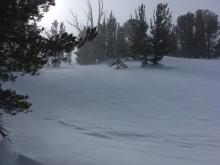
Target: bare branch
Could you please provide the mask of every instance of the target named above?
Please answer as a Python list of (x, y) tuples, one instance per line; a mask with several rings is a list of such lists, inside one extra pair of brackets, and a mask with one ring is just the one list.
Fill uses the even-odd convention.
[(98, 20), (97, 25), (99, 30), (100, 23), (104, 14), (103, 7), (103, 0), (98, 0), (99, 9), (98, 16)]
[(88, 19), (90, 23), (90, 27), (93, 28), (94, 28), (94, 24), (93, 11), (92, 6), (90, 1), (88, 0), (87, 2), (88, 8), (88, 12), (87, 19)]
[(82, 32), (82, 28), (79, 23), (77, 15), (74, 14), (72, 10), (70, 10), (72, 17), (72, 21), (68, 21), (68, 23), (80, 32)]
[(96, 27), (94, 26), (96, 26), (98, 30), (101, 23), (103, 17), (105, 13), (104, 14), (103, 8), (104, 10), (103, 0), (98, 0), (98, 12), (97, 21), (97, 25), (94, 25), (94, 13), (92, 5), (90, 1), (91, 0), (87, 0), (87, 10), (89, 11), (84, 11), (85, 14), (87, 19), (86, 22), (86, 26), (81, 26), (79, 22), (78, 18), (76, 14), (74, 14), (72, 10), (70, 11), (72, 16), (72, 20), (67, 22), (76, 29), (81, 33), (82, 33), (84, 28), (86, 27), (88, 30), (88, 28), (92, 28), (92, 29)]

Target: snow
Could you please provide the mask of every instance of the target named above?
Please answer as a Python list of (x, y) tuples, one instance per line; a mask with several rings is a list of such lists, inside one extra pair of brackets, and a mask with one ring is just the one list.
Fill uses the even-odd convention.
[(220, 60), (203, 60), (181, 59), (166, 57), (160, 66), (155, 67), (151, 66), (140, 68), (140, 62), (126, 62), (129, 68), (125, 70), (115, 70), (103, 64), (91, 66), (65, 66), (55, 69), (44, 68), (38, 77), (25, 76), (18, 79), (16, 83), (3, 84), (5, 88), (9, 87), (17, 90), (21, 93), (30, 94), (33, 112), (28, 114), (20, 114), (13, 117), (4, 115), (4, 119), (10, 131), (10, 137), (17, 151), (40, 162), (45, 165), (104, 165), (140, 165), (144, 164), (155, 165), (219, 165), (220, 161), (220, 101)]

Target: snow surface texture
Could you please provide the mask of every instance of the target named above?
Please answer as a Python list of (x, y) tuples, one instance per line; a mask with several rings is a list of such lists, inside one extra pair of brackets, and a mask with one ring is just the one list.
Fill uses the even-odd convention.
[(219, 165), (220, 161), (220, 66), (220, 60), (196, 60), (167, 58), (162, 61), (162, 65), (155, 67), (150, 66), (142, 69), (139, 62), (128, 62), (128, 70), (115, 70), (105, 65), (89, 66), (68, 66), (55, 69), (45, 69), (41, 71), (41, 75), (37, 77), (26, 76), (18, 79), (16, 83), (8, 83), (3, 86), (19, 90), (18, 92), (30, 95), (33, 106), (33, 113), (25, 114), (20, 114), (14, 117), (4, 115), (4, 120), (11, 132), (10, 136), (17, 151), (46, 165), (161, 165)]

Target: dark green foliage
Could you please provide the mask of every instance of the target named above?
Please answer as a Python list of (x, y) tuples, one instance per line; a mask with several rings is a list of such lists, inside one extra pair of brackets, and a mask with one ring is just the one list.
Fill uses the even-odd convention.
[(206, 54), (206, 33), (205, 24), (204, 11), (202, 10), (197, 10), (195, 14), (195, 32), (194, 36), (195, 48), (196, 52), (195, 50), (195, 55), (196, 57), (203, 56)]
[(126, 36), (127, 42), (127, 48), (129, 53), (129, 57), (130, 55), (133, 59), (134, 58), (136, 57), (138, 53), (136, 53), (136, 51), (134, 50), (136, 50), (135, 46), (138, 40), (138, 38), (135, 33), (138, 31), (134, 29), (137, 29), (138, 25), (138, 21), (132, 17), (129, 20), (128, 19), (124, 25), (124, 28)]
[(116, 51), (115, 51), (117, 55), (117, 57), (121, 58), (129, 56), (128, 55), (127, 44), (126, 39), (126, 35), (124, 27), (121, 27), (120, 24), (118, 24), (117, 29), (116, 41), (115, 48)]
[(218, 15), (217, 15), (213, 12), (209, 10), (198, 10), (194, 13), (196, 14), (190, 13), (188, 13), (185, 15), (180, 16), (177, 21), (177, 28), (178, 38), (180, 46), (180, 52), (184, 57), (205, 58), (211, 58), (215, 56), (215, 49), (216, 41), (218, 37), (219, 33), (219, 26)]
[(148, 26), (147, 22), (146, 21), (146, 11), (145, 6), (143, 3), (135, 12), (135, 18), (131, 17), (125, 24), (125, 29), (127, 34), (128, 42), (128, 48), (131, 56), (132, 56), (137, 59), (138, 59), (142, 56), (147, 57), (150, 53), (149, 47), (148, 44), (149, 38), (147, 34)]
[(117, 32), (116, 34), (117, 27), (117, 23), (116, 19), (113, 14), (112, 12), (111, 12), (107, 21), (107, 25), (106, 26), (107, 30), (106, 45), (106, 49), (107, 57), (110, 58), (116, 58), (116, 56), (117, 56), (115, 52), (116, 42), (116, 38)]
[(172, 56), (176, 56), (179, 52), (178, 37), (177, 31), (176, 27), (173, 27), (172, 30), (170, 38), (171, 42), (170, 47), (171, 45), (171, 48), (169, 54)]
[[(0, 4), (0, 82), (6, 81), (15, 80), (16, 76), (15, 77), (14, 72), (18, 72), (29, 73), (35, 75), (38, 69), (42, 67), (46, 61), (46, 57), (44, 53), (41, 53), (39, 47), (44, 47), (45, 42), (43, 38), (40, 34), (43, 29), (38, 28), (35, 21), (39, 21), (42, 17), (44, 12), (48, 10), (49, 6), (54, 5), (54, 0), (44, 0), (34, 1), (22, 0), (18, 1), (12, 0), (7, 1), (1, 1)], [(29, 103), (25, 102), (27, 98), (26, 96), (17, 95), (14, 91), (7, 90), (5, 91), (2, 89), (0, 84), (0, 94), (1, 100), (0, 109), (6, 112), (10, 113), (16, 109), (19, 110), (23, 110), (29, 108)]]
[(195, 51), (194, 33), (194, 29), (195, 15), (192, 13), (188, 13), (185, 15), (181, 15), (183, 16), (178, 17), (177, 21), (177, 25), (176, 27), (179, 40), (180, 44), (180, 53), (183, 54), (188, 57), (193, 56), (193, 55)]
[(53, 44), (53, 48), (50, 50), (54, 51), (52, 52), (53, 56), (49, 59), (48, 64), (49, 65), (53, 66), (54, 67), (59, 67), (62, 62), (63, 62), (65, 58), (66, 60), (65, 55), (65, 53), (63, 49), (59, 47), (60, 43), (57, 43), (57, 37), (59, 37), (65, 34), (66, 33), (64, 23), (62, 22), (60, 23), (56, 20), (55, 19), (52, 23), (51, 29), (50, 31), (46, 33), (49, 40), (55, 41), (55, 44)]
[(206, 41), (207, 43), (206, 50), (208, 58), (212, 58), (213, 55), (215, 55), (215, 47), (216, 41), (219, 35), (220, 24), (219, 23), (218, 19), (218, 15), (215, 13), (209, 10), (205, 10), (204, 13), (204, 17), (206, 25), (205, 28), (206, 26)]
[(151, 61), (153, 64), (157, 64), (163, 57), (163, 56), (167, 54), (171, 51), (172, 47), (172, 22), (172, 16), (170, 10), (169, 12), (168, 4), (163, 4), (161, 3), (157, 5), (157, 8), (154, 14), (153, 21), (151, 21), (151, 32), (150, 30), (151, 36), (151, 40), (153, 56), (153, 60)]
[(28, 112), (27, 109), (29, 109), (31, 105), (31, 104), (26, 101), (28, 98), (28, 96), (18, 95), (17, 95), (15, 91), (8, 90), (4, 91), (0, 89), (0, 106), (2, 110), (6, 113), (8, 113), (12, 115), (14, 115), (19, 112)]

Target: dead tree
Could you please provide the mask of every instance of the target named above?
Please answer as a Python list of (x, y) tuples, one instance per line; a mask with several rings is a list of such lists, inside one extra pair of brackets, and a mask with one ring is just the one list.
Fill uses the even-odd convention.
[(83, 34), (85, 29), (91, 28), (92, 29), (96, 27), (98, 31), (100, 24), (104, 15), (104, 9), (103, 0), (98, 0), (98, 11), (97, 22), (95, 25), (94, 20), (94, 15), (93, 8), (90, 1), (88, 0), (87, 3), (87, 8), (88, 8), (86, 12), (85, 11), (86, 15), (86, 17), (87, 21), (86, 19), (87, 24), (83, 26), (80, 22), (79, 24), (78, 16), (71, 10), (70, 13), (71, 11), (72, 18), (68, 23), (72, 26), (81, 34)]
[[(87, 9), (85, 12), (85, 19), (86, 25), (84, 25), (80, 23), (77, 15), (72, 11), (71, 12), (72, 17), (70, 21), (68, 21), (71, 26), (79, 32), (79, 36), (84, 38), (86, 35), (87, 34), (86, 29), (96, 29), (96, 35), (98, 34), (100, 26), (104, 16), (104, 9), (103, 0), (97, 0), (98, 5), (98, 9), (96, 9), (98, 12), (97, 16), (94, 12), (95, 9), (93, 7), (90, 1), (88, 0), (87, 1)], [(92, 52), (93, 44), (91, 43), (87, 43), (88, 50), (89, 50), (87, 55), (90, 57), (91, 55), (92, 57)], [(97, 23), (96, 21), (97, 19)]]

